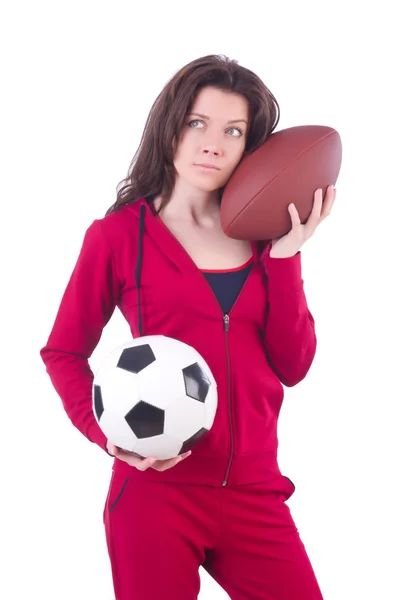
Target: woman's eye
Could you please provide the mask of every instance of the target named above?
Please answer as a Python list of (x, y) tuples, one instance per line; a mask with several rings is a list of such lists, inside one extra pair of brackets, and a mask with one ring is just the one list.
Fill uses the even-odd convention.
[(237, 131), (239, 135), (236, 137), (241, 137), (239, 136), (243, 135), (242, 129), (241, 131), (239, 128), (233, 127), (234, 128), (230, 128), (229, 130), (233, 130)]
[[(192, 123), (201, 123), (202, 125), (202, 122), (198, 120), (192, 120), (187, 123), (189, 124), (187, 125), (192, 126)], [(196, 128), (195, 126), (194, 128)]]

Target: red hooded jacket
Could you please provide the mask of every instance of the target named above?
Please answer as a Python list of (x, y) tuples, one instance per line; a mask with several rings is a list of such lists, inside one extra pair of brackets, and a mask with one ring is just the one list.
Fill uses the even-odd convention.
[(150, 468), (142, 472), (115, 457), (113, 469), (120, 469), (134, 479), (204, 484), (218, 486), (260, 482), (281, 474), (277, 462), (277, 424), (285, 386), (294, 386), (306, 376), (315, 355), (316, 341), (314, 322), (306, 301), (301, 274), (301, 255), (280, 259), (269, 257), (269, 245), (252, 242), (254, 261), (252, 269), (229, 314), (225, 317), (212, 288), (183, 247), (154, 212), (150, 204), (144, 198), (93, 222), (86, 231), (78, 259), (62, 298), (54, 324), (46, 345), (39, 351), (46, 369), (72, 423), (90, 440), (106, 451), (106, 439), (95, 419), (92, 408), (93, 375), (88, 361), (101, 337), (102, 332), (117, 306), (128, 322), (132, 336), (162, 334), (182, 341), (196, 349), (207, 362), (218, 384), (218, 408), (212, 428), (192, 450), (191, 456), (163, 473)]

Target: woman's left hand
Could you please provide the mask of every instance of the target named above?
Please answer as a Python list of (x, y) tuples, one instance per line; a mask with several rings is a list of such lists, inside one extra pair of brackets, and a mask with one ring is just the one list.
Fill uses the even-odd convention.
[(294, 204), (291, 204), (287, 207), (291, 217), (292, 227), (288, 234), (276, 239), (272, 240), (270, 253), (270, 257), (275, 258), (285, 258), (295, 256), (303, 245), (313, 234), (321, 222), (330, 214), (336, 195), (336, 190), (333, 185), (329, 185), (326, 194), (324, 202), (322, 198), (323, 194), (321, 187), (314, 192), (314, 201), (312, 211), (306, 223), (302, 224), (300, 220), (299, 214)]

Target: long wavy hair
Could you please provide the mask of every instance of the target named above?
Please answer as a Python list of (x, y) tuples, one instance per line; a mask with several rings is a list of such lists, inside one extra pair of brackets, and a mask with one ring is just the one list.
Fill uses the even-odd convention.
[[(222, 90), (239, 94), (247, 99), (249, 104), (249, 125), (243, 157), (253, 152), (261, 146), (277, 126), (280, 116), (280, 108), (275, 98), (271, 92), (257, 75), (234, 60), (222, 55), (209, 55), (194, 60), (183, 67), (170, 79), (156, 99), (149, 113), (138, 148), (130, 164), (127, 175), (117, 186), (117, 198), (114, 204), (107, 210), (106, 215), (119, 209), (144, 197), (151, 203), (155, 196), (161, 195), (161, 201), (158, 212), (169, 202), (174, 187), (176, 172), (174, 165), (174, 158), (179, 138), (186, 116), (190, 111), (198, 93), (203, 87), (210, 86)], [(224, 188), (220, 189), (221, 199)]]

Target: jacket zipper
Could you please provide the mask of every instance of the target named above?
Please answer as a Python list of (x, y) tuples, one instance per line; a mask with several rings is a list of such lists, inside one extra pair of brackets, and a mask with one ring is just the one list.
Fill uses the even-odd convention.
[(228, 335), (230, 324), (230, 318), (229, 314), (225, 314), (223, 318), (224, 326), (224, 332), (226, 353), (227, 363), (227, 374), (228, 388), (227, 392), (228, 398), (228, 408), (229, 422), (230, 438), (231, 442), (230, 447), (230, 454), (224, 479), (222, 483), (222, 487), (227, 485), (234, 452), (234, 431), (232, 410), (231, 387), (231, 374), (230, 355), (229, 348)]

